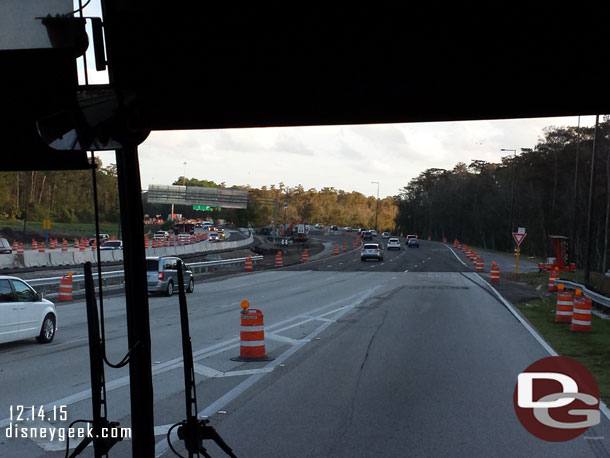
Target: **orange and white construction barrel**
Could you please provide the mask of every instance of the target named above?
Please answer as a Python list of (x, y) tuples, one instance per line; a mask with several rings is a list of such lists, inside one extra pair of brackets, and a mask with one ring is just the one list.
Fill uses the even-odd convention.
[(578, 294), (581, 290), (577, 290), (574, 300), (574, 304), (570, 330), (577, 332), (591, 332), (591, 322), (592, 302), (590, 299)]
[(278, 251), (276, 255), (275, 263), (275, 267), (283, 267), (282, 255), (281, 251)]
[(560, 278), (559, 271), (554, 269), (550, 271), (549, 272), (548, 287), (548, 291), (552, 292), (557, 290), (557, 286), (556, 286), (559, 279)]
[(245, 271), (253, 271), (253, 263), (252, 258), (249, 254), (245, 261)]
[(68, 301), (72, 300), (73, 284), (72, 277), (72, 273), (67, 274), (69, 275), (64, 275), (60, 280), (59, 292), (58, 301)]
[(492, 265), (490, 269), (490, 282), (499, 282), (500, 280), (500, 270), (499, 266), (494, 262), (496, 261), (492, 261)]
[(555, 321), (558, 323), (571, 323), (572, 319), (574, 303), (574, 295), (572, 291), (564, 289), (564, 285), (562, 284), (557, 285), (558, 290), (556, 308), (556, 317)]
[(266, 361), (273, 360), (266, 355), (264, 337), (264, 322), (263, 311), (256, 309), (246, 309), (249, 305), (248, 301), (242, 301), (241, 321), (240, 332), (240, 353), (239, 357), (234, 357), (230, 360), (237, 361)]

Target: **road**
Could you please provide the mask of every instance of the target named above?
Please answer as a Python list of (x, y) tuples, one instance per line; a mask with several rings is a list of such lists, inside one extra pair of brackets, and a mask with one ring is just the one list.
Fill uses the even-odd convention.
[[(239, 457), (471, 457), (475, 456), (520, 457), (602, 457), (610, 450), (610, 424), (603, 415), (601, 424), (586, 431), (585, 436), (566, 443), (548, 443), (531, 436), (518, 422), (511, 403), (517, 375), (531, 363), (549, 354), (527, 329), (487, 289), (462, 256), (443, 244), (423, 241), (420, 247), (385, 253), (384, 262), (360, 262), (358, 250), (295, 266), (198, 282), (194, 293), (188, 296), (200, 416), (207, 416)], [(6, 429), (10, 405), (67, 405), (70, 420), (90, 417), (89, 374), (83, 302), (59, 306), (59, 329), (56, 340), (48, 346), (29, 341), (0, 345), (0, 431)], [(170, 426), (185, 417), (177, 298), (150, 297), (157, 456), (173, 456), (164, 437)], [(247, 299), (265, 314), (265, 343), (270, 362), (240, 363), (229, 359), (239, 354), (239, 301)], [(117, 362), (126, 350), (124, 302), (120, 295), (105, 300), (108, 355)], [(109, 419), (129, 427), (129, 399), (127, 370), (106, 370)], [(0, 437), (0, 457), (63, 457), (62, 443), (45, 439), (9, 439)], [(111, 451), (111, 457), (130, 457), (130, 441), (122, 441)], [(224, 456), (215, 445), (207, 447), (213, 457)], [(34, 422), (38, 428), (54, 423)], [(180, 443), (174, 446), (185, 455)]]

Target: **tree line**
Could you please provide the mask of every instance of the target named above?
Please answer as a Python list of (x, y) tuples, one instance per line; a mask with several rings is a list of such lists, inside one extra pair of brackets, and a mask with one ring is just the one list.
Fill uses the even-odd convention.
[[(36, 221), (48, 219), (53, 221), (67, 223), (91, 222), (94, 218), (92, 175), (91, 169), (79, 171), (42, 171), (0, 172), (0, 218)], [(101, 160), (96, 158), (98, 166), (96, 172), (100, 221), (118, 222), (119, 218), (118, 191), (116, 183), (116, 166), (112, 164), (106, 167), (102, 166)]]
[[(382, 199), (366, 196), (358, 192), (347, 192), (330, 187), (326, 187), (319, 190), (312, 188), (307, 190), (301, 185), (290, 187), (281, 183), (257, 188), (249, 186), (230, 186), (231, 189), (248, 190), (248, 208), (244, 210), (224, 209), (219, 211), (205, 212), (198, 211), (186, 206), (175, 206), (175, 212), (182, 214), (186, 218), (204, 218), (223, 219), (243, 227), (250, 225), (254, 227), (262, 227), (271, 225), (275, 216), (277, 223), (301, 221), (311, 224), (321, 223), (327, 225), (375, 228), (376, 219), (379, 230), (393, 231), (397, 212), (397, 197), (389, 197)], [(221, 183), (180, 176), (173, 184), (178, 185), (212, 187), (229, 187), (225, 183)], [(150, 215), (161, 215), (166, 219), (171, 207), (166, 204), (161, 205), (148, 203), (144, 192), (144, 211)]]
[[(590, 226), (591, 254), (591, 269), (605, 272), (610, 262), (608, 250), (608, 225), (610, 209), (610, 118), (604, 117), (596, 127), (547, 127), (535, 148), (512, 151), (497, 164), (474, 159), (470, 164), (459, 163), (451, 170), (436, 168), (426, 170), (400, 191), (396, 223), (399, 230), (406, 233), (413, 232), (439, 240), (446, 236), (450, 242), (455, 238), (466, 243), (493, 250), (512, 251), (513, 247), (511, 232), (520, 227), (526, 228), (527, 236), (522, 246), (522, 252), (530, 256), (551, 257), (548, 235), (562, 235), (570, 237), (570, 258), (580, 267), (585, 259)], [(591, 195), (592, 215), (589, 226), (587, 222), (590, 191)], [(594, 157), (595, 166), (592, 173), (591, 164)], [(595, 138), (595, 156), (592, 155)]]

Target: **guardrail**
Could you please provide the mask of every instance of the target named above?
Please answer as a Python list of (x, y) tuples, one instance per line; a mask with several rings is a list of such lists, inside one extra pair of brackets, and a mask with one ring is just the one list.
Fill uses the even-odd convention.
[(584, 286), (580, 284), (570, 281), (560, 279), (555, 281), (557, 284), (561, 283), (565, 285), (570, 286), (574, 288), (578, 288), (582, 290), (584, 295), (595, 303), (607, 308), (610, 308), (610, 298), (601, 295), (593, 291), (589, 290)]
[[(231, 259), (186, 263), (191, 269), (195, 273), (207, 272), (210, 267), (217, 266), (245, 263), (246, 257), (236, 258)], [(40, 278), (25, 280), (28, 284), (37, 289), (58, 288), (61, 277), (49, 277), (47, 278)], [(124, 276), (124, 270), (102, 272), (103, 285), (107, 285), (111, 283), (122, 283)], [(76, 290), (84, 288), (84, 274), (72, 275), (73, 287)], [(251, 257), (254, 263), (263, 259), (263, 256), (258, 255)], [(97, 272), (94, 272), (94, 281), (97, 286)]]

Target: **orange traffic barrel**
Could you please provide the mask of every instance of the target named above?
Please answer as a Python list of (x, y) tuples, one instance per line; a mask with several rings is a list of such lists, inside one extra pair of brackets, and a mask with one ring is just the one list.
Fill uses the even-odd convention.
[(37, 240), (33, 239), (32, 242), (32, 248), (33, 250), (37, 250), (38, 248), (38, 244)]
[(558, 270), (550, 270), (549, 273), (548, 287), (548, 291), (555, 291), (557, 290), (556, 283), (559, 279), (560, 278)]
[(484, 263), (482, 258), (478, 257), (476, 260), (475, 264), (476, 266), (476, 271), (479, 272), (484, 272)]
[(80, 239), (76, 238), (74, 240), (74, 248), (79, 248), (80, 246), (79, 240)]
[(45, 244), (46, 243), (42, 242), (38, 245), (38, 252), (43, 253), (45, 252)]
[(68, 275), (64, 275), (60, 280), (59, 292), (58, 301), (68, 301), (72, 300), (73, 283), (72, 279), (72, 275), (70, 272)]
[(276, 255), (275, 263), (275, 267), (283, 267), (282, 255), (281, 251), (278, 251)]
[(339, 254), (339, 249), (337, 244), (335, 244), (334, 250), (334, 254), (337, 255)]
[(308, 249), (304, 249), (302, 256), (302, 262), (308, 262)]
[(249, 254), (245, 261), (245, 271), (253, 271), (253, 263), (252, 258)]
[(572, 319), (574, 303), (574, 296), (573, 292), (569, 290), (565, 290), (563, 284), (559, 284), (557, 287), (558, 291), (557, 297), (556, 314), (556, 322), (561, 323), (571, 323)]
[(246, 301), (242, 301), (240, 336), (240, 355), (237, 357), (232, 357), (231, 360), (236, 361), (269, 361), (273, 359), (268, 357), (266, 353), (264, 338), (264, 326), (263, 311), (255, 309), (245, 309), (250, 304)]
[(570, 330), (578, 332), (591, 332), (591, 322), (592, 300), (581, 295), (581, 291), (577, 289), (574, 300), (574, 304)]
[(17, 254), (24, 254), (24, 245), (22, 241), (21, 243), (20, 241), (19, 246), (17, 250)]
[(63, 239), (62, 244), (62, 252), (67, 252), (68, 250), (68, 244), (66, 239)]
[(342, 251), (345, 252), (346, 252), (346, 244), (347, 243), (343, 242), (342, 247)]
[(490, 269), (490, 282), (499, 282), (500, 280), (500, 270), (499, 266), (494, 262), (496, 261), (492, 261), (492, 265)]
[(17, 241), (15, 240), (14, 239), (12, 247), (12, 251), (15, 252), (17, 251), (19, 246)]

